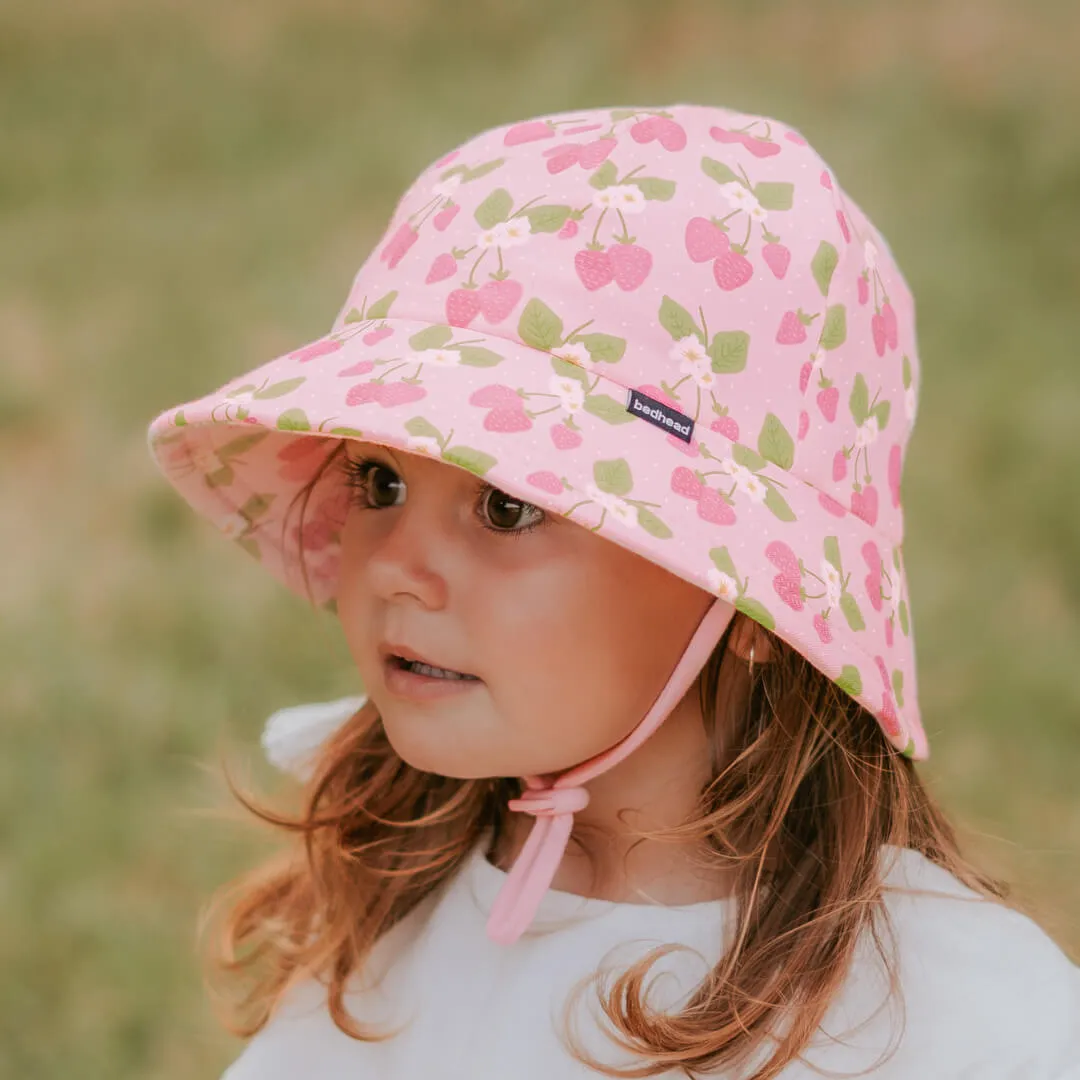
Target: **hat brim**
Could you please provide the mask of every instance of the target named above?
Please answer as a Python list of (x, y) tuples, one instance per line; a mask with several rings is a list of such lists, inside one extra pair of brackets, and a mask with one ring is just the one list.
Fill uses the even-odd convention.
[[(581, 525), (726, 600), (794, 647), (875, 715), (892, 745), (917, 761), (930, 756), (917, 705), (913, 640), (899, 545), (808, 483), (710, 427), (711, 415), (699, 417), (691, 444), (627, 411), (629, 390), (595, 361), (588, 368), (538, 348), (482, 331), (390, 317), (357, 329), (347, 326), (262, 365), (207, 395), (161, 413), (149, 426), (148, 446), (160, 469), (185, 499), (294, 592), (307, 597), (299, 556), (299, 515), (292, 502), (341, 439), (360, 439), (412, 453), (424, 453), (483, 477), (490, 485)], [(311, 600), (332, 610), (337, 586), (340, 530), (349, 504), (344, 471), (331, 465), (314, 487), (304, 517), (304, 551)], [(891, 654), (879, 657), (859, 648), (858, 627), (870, 620), (893, 620)], [(864, 551), (878, 552), (899, 618), (882, 601)], [(844, 584), (840, 602), (830, 605), (821, 573), (827, 560)], [(677, 469), (701, 471), (714, 494), (696, 498)], [(757, 477), (746, 490), (720, 464), (733, 457)], [(908, 684), (896, 683), (899, 670), (908, 672)], [(846, 633), (830, 634), (839, 619)]]

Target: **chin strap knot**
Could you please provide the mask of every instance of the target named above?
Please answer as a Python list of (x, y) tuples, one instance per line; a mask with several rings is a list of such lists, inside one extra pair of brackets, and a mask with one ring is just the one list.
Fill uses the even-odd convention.
[(583, 787), (565, 787), (567, 788), (526, 789), (519, 798), (509, 800), (508, 805), (509, 809), (526, 813), (535, 817), (550, 817), (575, 813), (586, 808), (589, 802), (589, 792)]

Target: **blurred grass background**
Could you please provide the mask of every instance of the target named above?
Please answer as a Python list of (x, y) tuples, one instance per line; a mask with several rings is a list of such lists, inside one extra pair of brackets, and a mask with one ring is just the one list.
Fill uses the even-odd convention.
[(1080, 956), (1080, 367), (1080, 135), (1080, 8), (1069, 2), (670, 2), (627, 0), (444, 3), (311, 0), (140, 2), (129, 0), (0, 1), (0, 472), (2, 738), (0, 790), (0, 1077), (85, 1079), (217, 1077), (240, 1045), (213, 1025), (193, 953), (197, 912), (213, 889), (257, 857), (265, 840), (200, 819), (200, 808), (225, 801), (212, 774), (224, 736), (246, 747), (257, 776), (260, 725), (276, 707), (359, 690), (333, 616), (313, 613), (191, 513), (154, 470), (145, 448), (145, 425), (161, 411), (325, 332), (402, 191), (421, 168), (480, 129), (561, 109), (699, 101), (775, 116), (803, 131), (887, 237), (917, 296), (923, 376), (920, 410), (905, 475), (906, 539), (923, 708), (934, 757), (920, 768), (982, 864), (1008, 877), (1074, 959)]

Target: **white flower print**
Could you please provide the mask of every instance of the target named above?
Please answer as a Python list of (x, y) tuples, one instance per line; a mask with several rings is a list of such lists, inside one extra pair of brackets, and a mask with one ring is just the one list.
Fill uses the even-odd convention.
[(249, 528), (249, 521), (241, 514), (237, 513), (233, 513), (218, 521), (218, 527), (228, 539), (235, 539), (243, 533)]
[(810, 353), (811, 369), (811, 375), (822, 367), (825, 359), (825, 350), (821, 349), (815, 349)]
[(716, 382), (715, 374), (712, 372), (711, 368), (703, 365), (698, 365), (688, 372), (696, 385), (704, 389), (710, 389)]
[(455, 173), (450, 176), (434, 184), (431, 189), (431, 194), (444, 198), (452, 196), (461, 182), (461, 173)]
[(613, 503), (609, 509), (611, 515), (623, 525), (629, 527), (634, 527), (637, 523), (637, 510), (619, 498), (615, 497)]
[(870, 445), (876, 440), (879, 432), (878, 422), (876, 414), (871, 414), (864, 424), (860, 425), (856, 428), (855, 445), (857, 449)]
[(733, 604), (738, 597), (737, 583), (732, 577), (712, 567), (707, 571), (707, 577), (711, 590), (721, 598)]
[(741, 183), (734, 181), (720, 185), (721, 192), (733, 208), (740, 209), (750, 213), (755, 210), (761, 210), (760, 204), (754, 194)]
[(438, 367), (452, 367), (460, 365), (460, 353), (453, 349), (425, 349), (412, 354), (407, 358), (411, 362), (426, 364)]
[(829, 606), (831, 607), (839, 604), (842, 592), (842, 583), (839, 571), (827, 560), (823, 559), (821, 566), (821, 574), (825, 581)]
[(591, 363), (591, 356), (583, 342), (569, 342), (551, 350), (552, 355), (584, 367)]
[(864, 244), (864, 260), (865, 264), (871, 271), (875, 269), (878, 255), (878, 249), (870, 239), (867, 239)]
[(505, 222), (499, 222), (489, 229), (482, 231), (477, 238), (477, 245), (482, 248), (500, 247), (504, 248), (518, 246), (527, 242), (531, 235), (531, 221), (525, 216)]
[(580, 382), (572, 377), (564, 377), (552, 375), (549, 380), (549, 388), (558, 396), (560, 405), (571, 414), (578, 412), (584, 407), (585, 392)]
[(914, 382), (905, 389), (904, 400), (905, 412), (909, 421), (914, 419), (916, 408), (916, 395)]
[(407, 448), (411, 451), (426, 454), (435, 457), (441, 457), (441, 447), (437, 439), (431, 436), (409, 436), (407, 439)]
[(586, 494), (589, 499), (604, 508), (610, 510), (613, 504), (614, 496), (600, 489), (593, 482), (587, 482), (585, 490)]
[(762, 503), (766, 497), (768, 489), (764, 483), (755, 474), (751, 473), (747, 479), (739, 484), (740, 490), (746, 493), (750, 497), (753, 502)]
[[(708, 364), (710, 359), (706, 349), (695, 335), (687, 335), (676, 342), (669, 354), (670, 358), (685, 362), (697, 364)], [(681, 367), (682, 372), (689, 371), (688, 367)]]
[(735, 461), (733, 458), (725, 458), (719, 464), (720, 469), (733, 477), (738, 488), (749, 493), (748, 488), (749, 481), (754, 475), (751, 470)]
[(646, 201), (641, 191), (636, 185), (630, 184), (623, 185), (612, 185), (599, 191), (592, 199), (593, 205), (601, 209), (609, 209), (618, 210), (625, 214), (637, 214), (643, 212), (646, 207)]

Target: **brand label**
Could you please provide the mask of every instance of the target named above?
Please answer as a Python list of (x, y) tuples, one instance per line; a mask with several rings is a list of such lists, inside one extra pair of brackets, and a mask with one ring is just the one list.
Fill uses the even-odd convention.
[(643, 419), (688, 443), (691, 443), (694, 426), (694, 419), (634, 389), (630, 389), (627, 405), (628, 412)]

